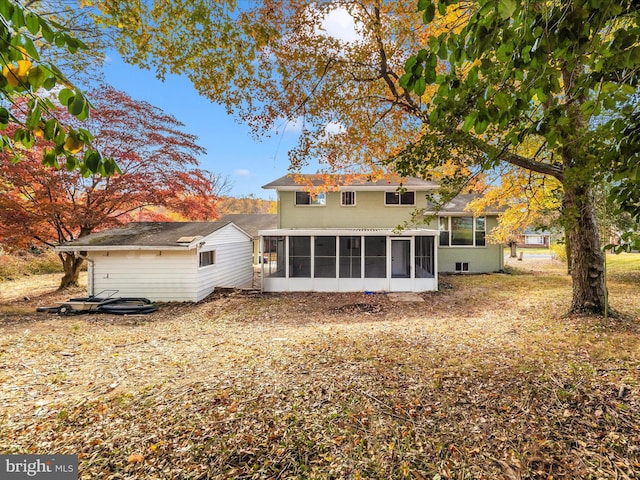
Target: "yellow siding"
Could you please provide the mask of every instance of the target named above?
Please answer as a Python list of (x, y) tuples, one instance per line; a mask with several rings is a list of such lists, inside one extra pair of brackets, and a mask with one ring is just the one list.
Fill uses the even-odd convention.
[(295, 206), (295, 192), (282, 190), (279, 194), (279, 228), (393, 228), (409, 220), (413, 211), (417, 208), (425, 209), (426, 203), (426, 192), (416, 192), (416, 206), (385, 205), (385, 191), (356, 191), (356, 206), (341, 206), (341, 192), (328, 192), (326, 198), (326, 205), (322, 206), (311, 205)]

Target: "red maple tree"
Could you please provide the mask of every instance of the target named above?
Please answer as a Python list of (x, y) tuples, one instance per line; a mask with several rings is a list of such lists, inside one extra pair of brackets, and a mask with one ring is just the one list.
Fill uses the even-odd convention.
[[(0, 152), (0, 239), (5, 249), (18, 248), (37, 242), (51, 247), (101, 230), (134, 220), (165, 220), (178, 218), (189, 220), (211, 220), (217, 218), (216, 204), (220, 186), (225, 184), (215, 174), (199, 169), (196, 156), (205, 152), (196, 142), (196, 137), (181, 130), (185, 126), (172, 116), (147, 102), (137, 101), (110, 86), (104, 86), (89, 93), (94, 107), (90, 120), (81, 124), (95, 134), (94, 146), (106, 157), (114, 157), (121, 171), (110, 176), (92, 175), (84, 176), (77, 170), (68, 171), (63, 164), (58, 170), (42, 165), (42, 150), (46, 146), (43, 141), (23, 152), (21, 161), (12, 164), (10, 153)], [(76, 285), (83, 260), (81, 254), (61, 252), (59, 256), (64, 267), (64, 274), (60, 288)]]

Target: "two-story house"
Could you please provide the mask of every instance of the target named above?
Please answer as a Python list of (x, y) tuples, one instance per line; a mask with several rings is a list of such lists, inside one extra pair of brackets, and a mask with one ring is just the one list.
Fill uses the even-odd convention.
[[(373, 182), (360, 178), (342, 181), (346, 177), (337, 177), (337, 184), (323, 190), (320, 177), (308, 176), (307, 180), (315, 186), (311, 192), (287, 174), (262, 188), (276, 190), (278, 203), (277, 229), (260, 231), (263, 263), (262, 286), (265, 291), (420, 291), (438, 290), (438, 272), (468, 272), (476, 273), (498, 271), (504, 267), (502, 245), (491, 245), (486, 242), (486, 235), (497, 223), (497, 211), (475, 216), (464, 210), (471, 196), (461, 195), (437, 212), (431, 211), (425, 195), (437, 192), (438, 184), (414, 178), (404, 178), (399, 192), (400, 182), (384, 180)], [(399, 229), (416, 211), (422, 212), (428, 221), (415, 227)]]

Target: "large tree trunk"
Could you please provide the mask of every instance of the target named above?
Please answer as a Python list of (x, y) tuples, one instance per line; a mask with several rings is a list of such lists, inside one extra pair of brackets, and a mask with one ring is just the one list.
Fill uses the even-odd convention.
[(78, 254), (70, 252), (63, 252), (58, 255), (63, 265), (64, 273), (59, 289), (60, 290), (72, 287), (77, 287), (79, 284), (79, 277), (80, 269), (84, 261)]
[(566, 215), (568, 215), (567, 233), (570, 254), (571, 272), (573, 283), (573, 296), (570, 312), (575, 313), (591, 313), (600, 314), (604, 313), (606, 304), (605, 285), (604, 255), (601, 249), (597, 225), (595, 205), (591, 188), (586, 184), (564, 185)]

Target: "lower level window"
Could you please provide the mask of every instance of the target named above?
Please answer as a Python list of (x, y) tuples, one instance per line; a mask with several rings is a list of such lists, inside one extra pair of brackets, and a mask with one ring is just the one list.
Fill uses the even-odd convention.
[(200, 252), (199, 259), (199, 265), (200, 267), (204, 267), (215, 264), (216, 253), (215, 250), (210, 250), (212, 251), (208, 251)]
[(469, 263), (467, 262), (456, 262), (455, 267), (455, 271), (458, 272), (468, 272), (469, 270)]

